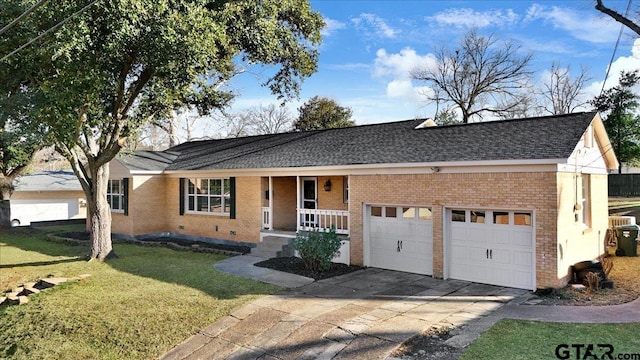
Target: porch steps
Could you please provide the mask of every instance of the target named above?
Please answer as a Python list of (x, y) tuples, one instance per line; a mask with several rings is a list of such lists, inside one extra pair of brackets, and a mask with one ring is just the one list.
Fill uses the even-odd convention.
[(263, 241), (258, 243), (257, 246), (251, 249), (251, 255), (259, 257), (266, 259), (278, 257), (287, 257), (293, 255), (293, 250), (289, 244), (292, 239), (291, 238), (275, 236), (264, 236)]

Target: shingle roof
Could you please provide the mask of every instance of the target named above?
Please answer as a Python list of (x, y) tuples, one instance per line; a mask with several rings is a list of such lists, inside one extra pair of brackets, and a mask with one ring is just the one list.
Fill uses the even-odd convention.
[(161, 171), (168, 167), (179, 154), (169, 150), (165, 151), (136, 151), (133, 153), (122, 154), (118, 156), (118, 158), (122, 164), (131, 170), (157, 171)]
[(15, 187), (15, 191), (77, 191), (82, 190), (81, 186), (75, 174), (70, 170), (63, 170), (59, 171), (43, 171), (31, 174), (22, 175), (16, 180)]
[(414, 120), (359, 126), (348, 128), (245, 137), (241, 138), (190, 142), (169, 149), (169, 153), (177, 155), (165, 169), (170, 170), (245, 169), (328, 166), (365, 164), (419, 163), (469, 161), (556, 159), (568, 158), (586, 129), (595, 116), (594, 112), (563, 115), (422, 128), (414, 128), (424, 120)]

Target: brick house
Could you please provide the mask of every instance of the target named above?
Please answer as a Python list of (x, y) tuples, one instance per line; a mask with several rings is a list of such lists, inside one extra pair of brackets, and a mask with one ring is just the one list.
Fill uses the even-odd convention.
[(113, 233), (125, 236), (165, 233), (172, 235), (257, 243), (273, 236), (293, 237), (297, 230), (335, 226), (339, 233), (349, 238), (350, 262), (354, 264), (527, 289), (560, 287), (567, 283), (570, 264), (604, 254), (604, 238), (607, 225), (607, 169), (616, 169), (617, 162), (599, 114), (591, 112), (565, 115), (445, 126), (429, 126), (429, 121), (415, 120), (336, 129), (189, 142), (161, 152), (137, 152), (119, 157), (110, 163), (110, 199), (113, 210)]

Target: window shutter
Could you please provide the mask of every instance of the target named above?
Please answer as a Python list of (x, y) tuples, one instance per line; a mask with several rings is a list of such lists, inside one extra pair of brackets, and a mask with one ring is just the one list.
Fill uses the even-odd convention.
[(179, 202), (180, 206), (179, 213), (181, 216), (184, 215), (185, 211), (185, 178), (179, 178)]
[(125, 217), (126, 216), (128, 216), (128, 212), (129, 206), (128, 207), (129, 197), (129, 178), (123, 178), (122, 184), (123, 186), (123, 204), (122, 204)]
[(235, 219), (236, 217), (236, 178), (234, 177), (230, 177), (230, 219)]

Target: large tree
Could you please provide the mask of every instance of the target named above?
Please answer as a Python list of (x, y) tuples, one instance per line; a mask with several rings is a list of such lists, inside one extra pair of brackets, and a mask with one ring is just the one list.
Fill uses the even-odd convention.
[(637, 70), (630, 72), (622, 72), (619, 81), (619, 85), (606, 90), (592, 101), (593, 106), (604, 116), (604, 124), (608, 135), (611, 140), (612, 148), (618, 158), (620, 163), (618, 171), (622, 172), (623, 163), (629, 165), (640, 160), (640, 116), (637, 115), (637, 110), (640, 105), (639, 101), (640, 97), (633, 91), (633, 87), (640, 83), (640, 72)]
[[(595, 9), (610, 17), (619, 22), (633, 31), (640, 36), (640, 25), (638, 25), (638, 10), (634, 11), (635, 16), (629, 16), (629, 9), (628, 7), (624, 14), (617, 11), (606, 6), (602, 0), (596, 0)], [(629, 1), (627, 5), (631, 5), (631, 1)]]
[(456, 47), (443, 46), (435, 55), (437, 64), (417, 67), (412, 70), (411, 75), (414, 80), (423, 81), (433, 88), (435, 96), (427, 96), (428, 100), (445, 104), (449, 110), (453, 105), (461, 114), (463, 123), (469, 123), (473, 118), (480, 117), (487, 113), (498, 115), (508, 111), (517, 106), (532, 73), (529, 69), (532, 54), (522, 54), (520, 47), (511, 41), (498, 42), (493, 36), (481, 36), (475, 31), (469, 31)]
[(572, 76), (570, 66), (563, 67), (557, 63), (553, 63), (550, 70), (543, 80), (540, 92), (542, 99), (544, 111), (552, 115), (560, 115), (574, 112), (578, 108), (587, 104), (586, 99), (583, 99), (583, 91), (586, 84), (590, 79), (588, 72), (583, 66), (577, 74)]
[[(2, 76), (21, 76), (21, 90), (24, 94), (35, 95), (29, 116), (36, 121), (47, 124), (57, 148), (70, 162), (87, 197), (91, 231), (91, 258), (102, 260), (112, 254), (110, 209), (106, 197), (108, 174), (107, 163), (117, 155), (127, 137), (156, 114), (169, 112), (177, 108), (190, 106), (205, 114), (226, 104), (231, 95), (217, 86), (235, 74), (235, 64), (266, 64), (272, 75), (263, 83), (274, 93), (284, 96), (297, 96), (301, 81), (316, 71), (322, 16), (310, 8), (308, 1), (292, 0), (233, 1), (219, 0), (104, 0), (96, 3), (52, 34), (6, 60), (1, 66)], [(76, 1), (62, 0), (47, 3), (5, 34), (27, 39), (41, 33), (79, 9)], [(16, 14), (32, 4), (35, 0), (5, 0), (0, 10), (0, 23), (8, 23)], [(11, 51), (0, 41), (0, 55)]]
[(351, 120), (352, 110), (348, 107), (344, 107), (340, 105), (334, 100), (326, 97), (315, 96), (298, 108), (299, 115), (294, 124), (295, 130), (302, 131), (335, 128), (341, 128), (354, 126), (355, 122)]

